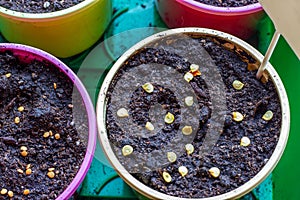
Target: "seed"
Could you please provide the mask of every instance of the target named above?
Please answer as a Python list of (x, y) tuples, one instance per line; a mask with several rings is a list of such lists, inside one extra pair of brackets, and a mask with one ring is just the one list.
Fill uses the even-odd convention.
[(128, 111), (124, 108), (122, 108), (117, 111), (117, 116), (123, 118), (128, 117), (129, 116)]
[(23, 106), (19, 106), (21, 107), (18, 107), (18, 111), (20, 112), (24, 111), (24, 107)]
[(273, 112), (269, 110), (263, 115), (263, 117), (262, 118), (266, 121), (268, 121), (272, 119), (273, 117)]
[(167, 157), (169, 161), (173, 163), (174, 162), (176, 161), (177, 157), (177, 155), (173, 152), (167, 152)]
[(190, 66), (190, 70), (191, 72), (195, 72), (199, 70), (199, 65), (195, 64), (191, 64)]
[(31, 175), (32, 174), (32, 170), (29, 168), (30, 169), (26, 169), (25, 174), (27, 175)]
[(29, 189), (25, 189), (23, 192), (24, 195), (27, 195), (31, 192), (30, 191)]
[(147, 122), (145, 126), (147, 130), (152, 131), (154, 130), (154, 127), (152, 123), (151, 122)]
[(60, 139), (60, 134), (56, 133), (54, 136), (56, 140)]
[(48, 177), (52, 179), (53, 178), (55, 177), (55, 173), (53, 171), (49, 171), (47, 174)]
[(192, 73), (188, 72), (184, 75), (184, 79), (188, 82), (190, 82), (193, 78), (194, 77)]
[(27, 169), (31, 168), (31, 164), (29, 164), (26, 166), (26, 170)]
[(19, 154), (21, 154), (21, 156), (25, 157), (29, 154), (28, 153), (27, 151), (23, 151)]
[(188, 106), (192, 106), (194, 102), (193, 99), (193, 97), (191, 96), (189, 96), (185, 98), (185, 104)]
[(245, 147), (250, 145), (250, 143), (251, 143), (249, 138), (245, 136), (241, 138), (240, 145)]
[(171, 113), (169, 111), (165, 117), (164, 121), (169, 124), (173, 123), (174, 119), (174, 115)]
[(7, 73), (5, 76), (8, 78), (11, 77), (11, 73)]
[(53, 134), (53, 133), (50, 129), (49, 133), (51, 137)]
[(193, 131), (191, 126), (185, 126), (182, 128), (182, 132), (184, 135), (188, 135), (192, 134), (192, 130)]
[(241, 90), (243, 88), (244, 84), (238, 80), (235, 80), (232, 84), (233, 87), (237, 90)]
[(220, 173), (220, 171), (217, 167), (213, 167), (209, 169), (209, 173), (214, 177), (216, 178), (219, 177)]
[(44, 2), (43, 6), (44, 8), (48, 8), (50, 6), (50, 2), (46, 1), (47, 2)]
[(47, 138), (51, 135), (50, 134), (49, 132), (45, 132), (43, 135), (44, 138)]
[(191, 144), (186, 144), (185, 147), (186, 150), (188, 155), (192, 154), (194, 151), (194, 146)]
[(26, 146), (21, 146), (20, 149), (22, 151), (27, 151), (28, 150)]
[(126, 156), (130, 155), (133, 151), (133, 147), (129, 145), (125, 145), (122, 149), (122, 153), (125, 157)]
[(16, 124), (20, 123), (20, 118), (19, 117), (15, 117), (14, 121)]
[(185, 166), (180, 166), (178, 169), (178, 170), (182, 177), (184, 177), (186, 174), (187, 176), (188, 170)]
[(233, 119), (233, 120), (239, 122), (243, 120), (244, 116), (239, 112), (234, 112), (232, 113)]
[(8, 190), (7, 192), (7, 189), (3, 188), (0, 192), (1, 195), (3, 195), (7, 194)]
[(17, 169), (17, 172), (21, 174), (23, 174), (24, 173), (22, 169)]
[(154, 87), (151, 83), (147, 82), (149, 83), (145, 83), (142, 87), (147, 93), (152, 93), (154, 91)]
[(55, 170), (55, 168), (48, 168), (48, 171), (51, 172)]
[(55, 83), (53, 83), (53, 88), (56, 89), (57, 89), (57, 84)]
[(15, 194), (11, 191), (7, 191), (9, 192), (7, 193), (10, 198), (12, 198), (14, 195)]
[(73, 108), (73, 104), (68, 104), (69, 109), (70, 108)]
[(163, 172), (163, 177), (165, 181), (165, 182), (169, 183), (173, 180), (172, 179), (171, 175), (167, 172)]

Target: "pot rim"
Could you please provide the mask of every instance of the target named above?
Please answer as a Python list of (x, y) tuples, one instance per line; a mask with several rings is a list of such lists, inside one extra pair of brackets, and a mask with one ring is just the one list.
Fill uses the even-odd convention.
[(76, 175), (72, 181), (67, 187), (56, 199), (69, 199), (79, 186), (83, 180), (92, 162), (95, 150), (97, 137), (96, 135), (97, 131), (96, 122), (96, 118), (93, 105), (91, 100), (83, 84), (73, 71), (61, 61), (55, 57), (48, 53), (42, 50), (29, 46), (21, 44), (9, 43), (0, 43), (0, 51), (10, 50), (14, 52), (14, 51), (23, 52), (27, 54), (32, 55), (35, 59), (46, 60), (50, 62), (62, 71), (74, 84), (79, 92), (84, 103), (86, 112), (88, 117), (88, 140), (87, 147), (84, 159), (81, 164), (79, 170)]
[[(117, 172), (123, 179), (123, 180), (139, 193), (151, 199), (166, 199), (187, 200), (187, 198), (181, 198), (168, 195), (159, 192), (145, 185), (133, 177), (121, 164), (115, 155), (110, 145), (106, 130), (105, 116), (106, 110), (106, 94), (111, 81), (118, 70), (123, 63), (124, 62), (139, 49), (159, 38), (181, 33), (192, 33), (221, 38), (237, 45), (261, 62), (263, 59), (263, 55), (250, 45), (238, 38), (229, 34), (223, 32), (205, 28), (179, 28), (175, 29), (172, 29), (155, 34), (139, 42), (129, 49), (119, 58), (108, 73), (101, 87), (98, 98), (96, 110), (97, 112), (98, 136), (104, 152), (111, 164)], [(278, 142), (271, 157), (261, 170), (249, 181), (243, 185), (229, 192), (216, 196), (205, 198), (201, 198), (201, 200), (235, 199), (244, 195), (253, 189), (269, 175), (279, 161), (282, 155), (288, 139), (290, 124), (290, 111), (288, 99), (284, 86), (279, 76), (276, 71), (269, 62), (265, 70), (271, 75), (269, 77), (274, 84), (278, 93), (281, 105), (282, 118), (280, 134)]]
[(256, 3), (245, 6), (237, 7), (220, 7), (209, 5), (195, 1), (196, 0), (176, 0), (178, 3), (189, 7), (192, 9), (193, 9), (204, 12), (213, 14), (226, 15), (242, 15), (249, 14), (261, 11), (263, 9), (260, 3)]
[(102, 0), (86, 0), (82, 2), (66, 9), (61, 10), (47, 13), (30, 13), (15, 11), (0, 6), (0, 15), (1, 13), (3, 14), (14, 18), (31, 19), (49, 19), (56, 18), (71, 14), (77, 12), (78, 12), (84, 8), (90, 6), (90, 5), (99, 1), (104, 1)]

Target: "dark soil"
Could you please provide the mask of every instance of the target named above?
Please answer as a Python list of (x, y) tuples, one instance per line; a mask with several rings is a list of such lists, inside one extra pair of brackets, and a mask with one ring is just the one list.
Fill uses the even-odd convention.
[[(211, 118), (212, 108), (211, 92), (202, 76), (196, 76), (190, 83), (197, 97), (199, 108), (199, 128), (192, 142), (195, 148), (194, 154), (189, 155), (184, 151), (177, 155), (176, 162), (167, 164), (155, 170), (151, 170), (140, 173), (132, 173), (136, 178), (153, 189), (174, 196), (196, 198), (210, 197), (228, 192), (242, 185), (256, 175), (267, 162), (275, 148), (280, 134), (281, 114), (280, 102), (272, 81), (259, 81), (255, 78), (256, 70), (247, 70), (249, 66), (257, 65), (256, 61), (244, 51), (222, 40), (208, 37), (204, 38), (198, 36), (183, 45), (182, 50), (194, 51), (201, 46), (207, 51), (217, 66), (225, 86), (227, 109), (220, 113), (225, 119), (224, 124), (220, 124), (223, 130), (215, 130), (219, 137), (209, 154), (203, 155), (200, 151), (209, 127), (216, 122)], [(108, 136), (121, 163), (130, 171), (135, 167), (135, 153), (148, 154), (155, 150), (163, 149), (176, 135), (180, 134), (179, 125), (183, 118), (178, 97), (174, 96), (173, 92), (163, 86), (154, 84), (154, 91), (150, 94), (139, 88), (133, 93), (131, 99), (123, 99), (129, 103), (129, 115), (137, 126), (152, 120), (149, 116), (149, 110), (153, 104), (161, 104), (165, 113), (170, 112), (175, 114), (175, 121), (172, 125), (165, 124), (163, 128), (153, 135), (146, 138), (139, 137), (138, 134), (130, 134), (125, 132), (119, 127), (112, 107), (110, 98), (120, 77), (126, 76), (127, 71), (142, 64), (153, 63), (164, 64), (173, 68), (183, 75), (189, 71), (190, 61), (174, 53), (168, 46), (174, 43), (180, 43), (181, 38), (164, 38), (163, 40), (154, 42), (150, 47), (144, 48), (129, 58), (114, 77), (107, 94), (108, 99), (107, 110), (107, 124)], [(119, 153), (124, 145), (131, 145), (134, 150), (133, 155), (125, 156)], [(238, 111), (245, 114), (244, 120), (240, 122), (233, 121), (231, 112)], [(212, 177), (208, 171), (211, 167), (218, 167), (222, 174), (217, 178)], [(245, 85), (242, 90), (236, 90), (231, 86), (234, 80), (241, 80)], [(268, 122), (263, 120), (262, 116), (268, 109), (273, 111), (274, 117)], [(183, 178), (178, 172), (178, 166), (186, 166), (190, 172)], [(246, 147), (240, 145), (240, 141), (243, 136), (247, 136), (251, 140), (251, 144)], [(172, 182), (166, 183), (161, 174), (166, 170), (172, 177)], [(200, 71), (205, 72), (205, 68), (200, 66)], [(161, 48), (160, 44), (167, 48)], [(182, 141), (186, 141), (184, 135)], [(176, 49), (177, 53), (181, 50)]]
[(258, 0), (195, 0), (195, 1), (206, 4), (214, 6), (223, 7), (240, 7), (250, 5), (256, 3), (258, 3)]
[(85, 0), (48, 0), (50, 1), (44, 0), (9, 0), (11, 1), (4, 0), (0, 0), (0, 6), (4, 7), (8, 9), (20, 12), (31, 13), (48, 13), (65, 9), (71, 7), (84, 1)]
[[(86, 138), (78, 133), (77, 125), (73, 112), (76, 104), (82, 105), (82, 100), (72, 101), (73, 84), (69, 78), (50, 63), (38, 61), (33, 61), (30, 63), (24, 63), (15, 57), (10, 51), (0, 53), (0, 134), (0, 190), (4, 188), (14, 193), (13, 199), (55, 199), (61, 194), (74, 178), (80, 167), (85, 155), (86, 147)], [(20, 148), (23, 146), (27, 147), (28, 155), (24, 157), (20, 153)], [(47, 175), (49, 168), (54, 168), (55, 177), (50, 179)], [(26, 168), (30, 163), (31, 175), (26, 175)], [(52, 136), (44, 137), (44, 133), (52, 131)], [(25, 189), (29, 190), (30, 194), (26, 196), (22, 194)], [(7, 195), (0, 195), (0, 199), (9, 199)], [(19, 123), (14, 122), (16, 117), (20, 119)], [(21, 105), (24, 107), (24, 111), (19, 111)], [(55, 134), (59, 134), (60, 138), (55, 138)], [(18, 169), (23, 171), (23, 173), (17, 172)], [(56, 82), (56, 89), (53, 87)], [(11, 73), (11, 77), (6, 75)]]

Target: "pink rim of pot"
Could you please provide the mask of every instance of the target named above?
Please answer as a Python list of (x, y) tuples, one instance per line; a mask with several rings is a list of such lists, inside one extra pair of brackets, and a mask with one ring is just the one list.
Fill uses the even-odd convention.
[(191, 8), (194, 9), (204, 12), (211, 13), (217, 13), (221, 15), (227, 15), (225, 16), (232, 15), (236, 15), (247, 14), (257, 12), (263, 10), (263, 9), (260, 3), (251, 4), (246, 6), (238, 7), (220, 7), (209, 5), (195, 1), (196, 0), (175, 0), (180, 4), (182, 4)]
[(83, 180), (90, 166), (93, 159), (94, 154), (96, 145), (97, 135), (96, 118), (93, 105), (89, 96), (84, 86), (80, 80), (71, 69), (62, 62), (55, 57), (48, 53), (42, 50), (32, 47), (26, 45), (9, 43), (0, 43), (0, 51), (2, 52), (6, 50), (10, 50), (18, 56), (19, 56), (26, 61), (31, 61), (32, 59), (36, 59), (41, 61), (46, 60), (52, 63), (70, 78), (78, 90), (81, 96), (84, 103), (88, 118), (88, 141), (86, 153), (83, 161), (78, 172), (75, 177), (65, 190), (56, 198), (63, 200), (70, 198), (77, 189)]

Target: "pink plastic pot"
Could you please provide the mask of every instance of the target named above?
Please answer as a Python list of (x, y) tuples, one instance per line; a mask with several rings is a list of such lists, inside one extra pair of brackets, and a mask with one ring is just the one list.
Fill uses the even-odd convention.
[(0, 43), (0, 52), (7, 50), (13, 51), (14, 55), (19, 57), (21, 61), (28, 62), (32, 61), (34, 59), (41, 61), (47, 61), (52, 63), (64, 73), (68, 76), (69, 79), (73, 82), (75, 87), (77, 88), (78, 92), (82, 99), (84, 104), (84, 108), (86, 112), (88, 124), (87, 123), (88, 128), (87, 148), (85, 156), (80, 168), (75, 177), (70, 184), (58, 198), (57, 196), (57, 200), (64, 200), (68, 199), (72, 196), (83, 180), (89, 168), (93, 158), (96, 145), (97, 135), (96, 123), (96, 119), (93, 105), (89, 96), (83, 84), (71, 69), (62, 62), (55, 57), (46, 52), (39, 49), (24, 45), (19, 44), (7, 43)]
[(256, 31), (256, 27), (259, 21), (265, 14), (261, 5), (257, 3), (251, 5), (240, 7), (229, 7), (229, 8), (213, 6), (197, 2), (193, 0), (156, 0), (156, 6), (160, 15), (168, 27), (172, 28), (185, 27), (200, 27), (214, 29), (229, 33), (243, 39), (247, 39), (251, 37)]

